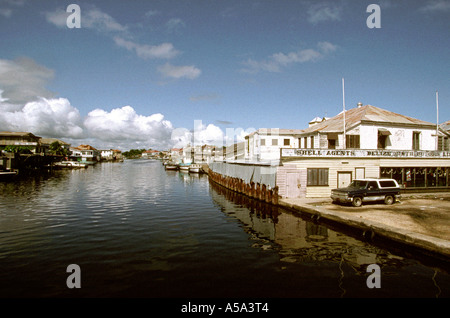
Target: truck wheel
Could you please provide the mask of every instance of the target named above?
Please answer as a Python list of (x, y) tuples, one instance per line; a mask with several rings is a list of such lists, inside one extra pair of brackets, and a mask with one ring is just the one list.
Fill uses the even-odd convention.
[(356, 207), (360, 207), (362, 204), (362, 198), (358, 197), (354, 197), (356, 198), (353, 198), (352, 205)]
[(384, 204), (390, 205), (394, 203), (394, 199), (393, 196), (387, 195), (389, 196), (386, 196), (384, 202), (386, 203)]

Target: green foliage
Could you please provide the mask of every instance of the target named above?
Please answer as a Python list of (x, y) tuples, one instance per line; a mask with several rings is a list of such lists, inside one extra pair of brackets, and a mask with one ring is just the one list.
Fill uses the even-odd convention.
[(29, 146), (21, 146), (13, 145), (10, 145), (3, 147), (3, 151), (15, 153), (24, 154), (29, 154), (33, 153), (30, 151), (35, 147)]
[(49, 148), (50, 152), (51, 153), (57, 155), (67, 156), (69, 153), (70, 152), (61, 145), (58, 141), (53, 141), (55, 142), (51, 143)]
[(131, 149), (131, 150), (124, 152), (123, 151), (123, 156), (128, 159), (137, 158), (141, 157), (143, 152), (147, 150), (145, 149)]

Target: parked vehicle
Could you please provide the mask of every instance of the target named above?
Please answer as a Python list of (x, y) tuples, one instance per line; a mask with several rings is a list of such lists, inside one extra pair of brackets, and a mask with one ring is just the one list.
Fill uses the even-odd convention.
[(331, 193), (331, 198), (333, 202), (350, 203), (357, 208), (366, 202), (384, 201), (384, 203), (390, 205), (401, 198), (400, 191), (400, 187), (395, 179), (355, 179), (348, 187), (344, 188), (333, 189)]

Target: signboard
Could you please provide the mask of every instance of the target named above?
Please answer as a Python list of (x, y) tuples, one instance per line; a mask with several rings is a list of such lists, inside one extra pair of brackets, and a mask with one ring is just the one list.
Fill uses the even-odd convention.
[(385, 150), (381, 149), (375, 150), (347, 149), (302, 149), (298, 148), (294, 149), (290, 148), (281, 148), (281, 158), (293, 157), (310, 158), (359, 158), (363, 157), (368, 158), (450, 158), (450, 151), (436, 151), (414, 150)]
[(37, 146), (38, 143), (36, 142), (29, 142), (18, 141), (14, 142), (14, 145), (27, 146)]

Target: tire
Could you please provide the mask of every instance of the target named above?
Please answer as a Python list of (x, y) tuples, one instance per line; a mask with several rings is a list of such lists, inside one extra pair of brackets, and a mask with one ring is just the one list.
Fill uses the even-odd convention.
[(393, 196), (389, 195), (388, 194), (385, 198), (384, 202), (386, 205), (390, 205), (394, 203), (395, 200)]
[(354, 197), (352, 203), (353, 206), (356, 207), (360, 207), (362, 204), (362, 198), (360, 197)]

